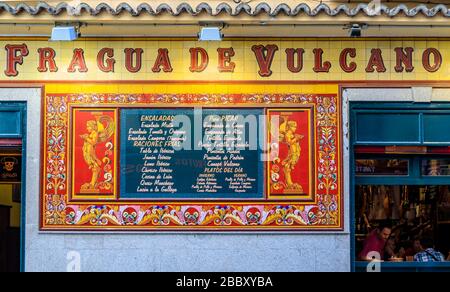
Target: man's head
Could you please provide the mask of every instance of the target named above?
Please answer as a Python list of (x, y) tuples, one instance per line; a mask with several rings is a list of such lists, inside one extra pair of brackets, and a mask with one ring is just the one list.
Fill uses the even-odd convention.
[(434, 248), (434, 242), (432, 238), (430, 237), (425, 237), (420, 240), (420, 243), (424, 250), (425, 249)]
[(386, 222), (384, 222), (380, 224), (378, 228), (378, 234), (379, 238), (385, 241), (387, 241), (391, 235), (392, 231), (392, 228), (390, 224)]
[(298, 125), (296, 121), (289, 121), (288, 123), (288, 127), (292, 132), (296, 132), (297, 130)]
[(414, 240), (413, 245), (413, 249), (415, 253), (417, 253), (423, 250), (420, 239), (418, 239), (418, 238)]

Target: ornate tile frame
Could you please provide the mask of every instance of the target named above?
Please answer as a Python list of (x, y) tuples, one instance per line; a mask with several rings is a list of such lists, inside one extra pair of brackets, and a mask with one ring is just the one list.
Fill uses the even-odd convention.
[[(41, 230), (46, 231), (228, 231), (281, 231), (285, 232), (306, 231), (343, 231), (343, 212), (341, 141), (341, 103), (337, 94), (294, 94), (46, 94), (43, 106), (43, 133), (44, 141), (42, 157), (41, 190)], [(141, 107), (149, 106), (156, 107), (241, 107), (278, 108), (283, 107), (300, 108), (306, 106), (314, 106), (316, 118), (315, 132), (316, 136), (316, 185), (315, 202), (288, 201), (238, 202), (234, 201), (212, 202), (203, 201), (189, 202), (178, 201), (166, 202), (158, 202), (147, 200), (129, 202), (122, 200), (109, 201), (103, 200), (76, 202), (69, 201), (69, 175), (67, 158), (72, 156), (68, 147), (69, 123), (69, 110), (71, 106), (100, 108)]]

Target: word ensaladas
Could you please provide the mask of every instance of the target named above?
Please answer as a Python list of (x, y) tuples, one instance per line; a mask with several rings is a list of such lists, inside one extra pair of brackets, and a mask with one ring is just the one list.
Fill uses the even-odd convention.
[[(398, 47), (393, 50), (395, 54), (395, 72), (413, 72), (416, 66), (422, 66), (428, 73), (437, 72), (442, 66), (442, 54), (437, 48), (425, 48), (421, 55), (421, 63), (414, 58), (414, 47)], [(89, 69), (86, 64), (86, 57), (95, 58), (98, 69), (105, 73), (113, 73), (116, 65), (115, 55), (119, 52), (113, 48), (103, 48), (98, 51), (95, 56), (85, 56), (84, 49), (75, 47), (70, 63), (66, 65), (67, 72), (72, 73), (77, 71), (83, 73), (88, 72)], [(352, 73), (361, 65), (365, 66), (365, 72), (370, 73), (376, 72), (382, 73), (387, 71), (382, 50), (378, 48), (371, 49), (366, 64), (357, 64), (356, 59), (359, 51), (355, 48), (345, 48), (339, 51), (339, 68), (346, 73)], [(262, 77), (268, 77), (272, 75), (272, 64), (275, 59), (280, 57), (279, 46), (271, 44), (272, 45), (253, 45), (251, 49), (259, 67), (258, 74)], [(19, 75), (18, 65), (23, 65), (30, 52), (26, 44), (9, 44), (5, 46), (6, 52), (6, 63), (5, 76), (14, 77)], [(140, 48), (126, 48), (120, 51), (124, 56), (124, 68), (131, 73), (139, 73), (142, 69), (144, 49)], [(192, 72), (204, 72), (210, 64), (210, 52), (200, 47), (189, 48), (190, 65), (188, 69)], [(56, 54), (55, 49), (47, 47), (37, 49), (38, 59), (37, 72), (58, 72), (59, 68), (55, 60)], [(288, 48), (284, 50), (285, 66), (292, 73), (299, 73), (304, 69), (305, 49), (301, 48)], [(217, 48), (218, 63), (217, 68), (218, 72), (233, 72), (238, 65), (232, 60), (236, 53), (234, 48)], [(156, 53), (156, 58), (151, 69), (152, 73), (169, 72), (173, 71), (168, 48), (159, 48)], [(328, 73), (334, 64), (324, 58), (324, 50), (320, 48), (313, 48), (312, 53), (314, 64), (312, 70), (316, 73)]]

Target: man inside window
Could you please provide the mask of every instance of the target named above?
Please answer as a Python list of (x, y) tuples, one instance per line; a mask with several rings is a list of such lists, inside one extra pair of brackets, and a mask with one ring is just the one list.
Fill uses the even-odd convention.
[(441, 262), (445, 261), (444, 255), (434, 249), (434, 243), (432, 238), (424, 238), (422, 239), (421, 240), (421, 244), (424, 249), (422, 252), (417, 253), (414, 257), (414, 261), (419, 262)]
[[(371, 232), (366, 239), (364, 243), (363, 249), (359, 255), (359, 259), (365, 261), (371, 261), (375, 259), (382, 260), (384, 259), (384, 256), (386, 243), (392, 233), (392, 229), (391, 225), (384, 221), (379, 227)], [(371, 257), (376, 255), (376, 258)]]

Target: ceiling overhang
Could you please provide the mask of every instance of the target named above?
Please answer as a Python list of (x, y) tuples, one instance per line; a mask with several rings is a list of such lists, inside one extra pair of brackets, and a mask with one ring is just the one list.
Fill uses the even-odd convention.
[(21, 35), (29, 34), (48, 35), (50, 27), (35, 27), (39, 25), (53, 25), (57, 22), (81, 22), (85, 24), (83, 28), (84, 35), (129, 36), (129, 35), (144, 36), (190, 37), (195, 35), (198, 30), (199, 23), (220, 21), (226, 23), (225, 36), (260, 37), (276, 36), (309, 37), (319, 36), (324, 37), (345, 37), (348, 33), (342, 28), (350, 23), (360, 23), (369, 24), (364, 36), (382, 37), (417, 36), (450, 37), (450, 1), (441, 1), (437, 4), (428, 3), (391, 1), (387, 2), (357, 1), (323, 1), (309, 0), (297, 1), (287, 0), (283, 2), (272, 0), (263, 0), (245, 1), (240, 0), (182, 1), (169, 0), (163, 1), (149, 1), (145, 2), (132, 0), (126, 2), (111, 0), (103, 1), (70, 1), (66, 2), (54, 1), (41, 2), (33, 1), (0, 1), (0, 35), (7, 35), (7, 30), (11, 31), (11, 25), (15, 25), (14, 33)]

